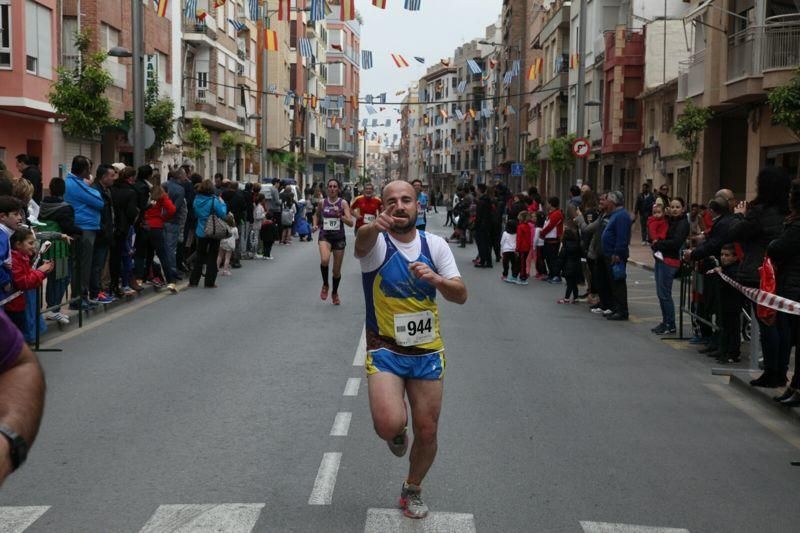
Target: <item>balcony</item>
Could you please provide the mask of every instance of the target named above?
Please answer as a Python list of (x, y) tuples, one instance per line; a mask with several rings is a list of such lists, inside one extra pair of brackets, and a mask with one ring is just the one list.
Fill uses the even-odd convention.
[(678, 87), (678, 100), (684, 100), (687, 98), (696, 96), (704, 92), (705, 82), (705, 60), (706, 50), (701, 50), (692, 56), (687, 60), (679, 62)]
[(216, 25), (214, 21), (214, 17), (209, 16), (203, 21), (199, 21), (193, 17), (183, 19), (183, 40), (189, 42), (201, 42), (206, 39), (215, 40), (217, 39)]
[(216, 111), (217, 101), (217, 95), (206, 88), (200, 88), (189, 92), (187, 96), (187, 110), (213, 113)]

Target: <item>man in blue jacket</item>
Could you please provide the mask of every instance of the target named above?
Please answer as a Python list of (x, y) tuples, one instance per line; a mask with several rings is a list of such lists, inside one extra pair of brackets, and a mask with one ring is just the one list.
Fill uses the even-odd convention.
[[(95, 240), (97, 233), (101, 228), (101, 216), (105, 203), (99, 191), (91, 186), (91, 176), (90, 172), (91, 162), (87, 157), (79, 155), (73, 158), (71, 169), (66, 178), (66, 191), (63, 200), (73, 207), (76, 226), (81, 229), (81, 234), (76, 241), (76, 263), (79, 270), (72, 277), (72, 298), (81, 295), (81, 305), (85, 310), (92, 307), (88, 300), (86, 293), (89, 287)], [(78, 309), (78, 303), (73, 301), (70, 305), (70, 309)]]
[(607, 225), (602, 235), (601, 240), (603, 255), (608, 269), (611, 282), (611, 290), (614, 302), (613, 313), (607, 316), (608, 321), (628, 321), (627, 287), (625, 273), (626, 264), (629, 257), (629, 250), (632, 221), (630, 214), (624, 208), (624, 195), (619, 191), (614, 191), (607, 194), (607, 199), (613, 206)]

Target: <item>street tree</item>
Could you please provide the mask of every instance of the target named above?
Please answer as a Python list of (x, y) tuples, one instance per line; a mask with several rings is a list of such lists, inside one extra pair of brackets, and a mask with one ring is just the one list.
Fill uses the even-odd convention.
[(690, 162), (686, 197), (691, 202), (691, 187), (696, 156), (699, 149), (699, 145), (702, 133), (706, 128), (714, 113), (708, 108), (695, 106), (691, 99), (689, 99), (682, 113), (675, 122), (672, 132), (681, 144), (684, 150), (683, 157)]
[(192, 122), (192, 126), (187, 132), (185, 140), (190, 146), (185, 150), (189, 157), (196, 161), (202, 158), (211, 147), (211, 136), (207, 129), (200, 123), (199, 119), (195, 118)]
[(575, 162), (575, 156), (572, 150), (572, 146), (576, 138), (575, 134), (569, 134), (549, 139), (548, 143), (550, 151), (549, 156), (549, 160), (552, 168), (560, 182), (564, 174), (572, 170)]
[(79, 57), (78, 65), (71, 67), (57, 67), (57, 79), (52, 85), (47, 99), (63, 119), (62, 130), (69, 137), (93, 141), (98, 139), (103, 128), (112, 124), (111, 105), (105, 92), (112, 82), (112, 76), (102, 67), (107, 54), (101, 52), (90, 52), (92, 31), (88, 28), (75, 34), (75, 43)]
[[(769, 93), (767, 97), (772, 113), (772, 118), (775, 123), (786, 127), (800, 140), (800, 68), (798, 68), (793, 76), (787, 84), (776, 88)], [(800, 177), (800, 167), (798, 167), (798, 177)]]

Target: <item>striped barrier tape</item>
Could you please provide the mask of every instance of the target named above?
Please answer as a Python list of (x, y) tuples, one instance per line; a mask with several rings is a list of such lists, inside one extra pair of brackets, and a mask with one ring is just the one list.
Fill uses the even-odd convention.
[(800, 303), (788, 299), (762, 290), (743, 286), (721, 272), (717, 272), (720, 277), (726, 282), (735, 288), (746, 297), (759, 305), (779, 312), (796, 315), (800, 315)]
[(16, 291), (9, 296), (2, 300), (0, 300), (0, 308), (2, 308), (5, 304), (10, 302), (12, 301), (22, 294), (22, 291)]

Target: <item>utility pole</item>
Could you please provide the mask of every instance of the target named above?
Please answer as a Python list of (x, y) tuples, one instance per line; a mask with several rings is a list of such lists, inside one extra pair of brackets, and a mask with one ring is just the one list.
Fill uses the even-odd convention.
[[(523, 81), (522, 51), (523, 41), (521, 36), (518, 45), (518, 55), (517, 55), (520, 66), (520, 71), (518, 75), (517, 104), (517, 108), (516, 112), (517, 116), (517, 163), (522, 163), (523, 161), (522, 139), (523, 139), (521, 128), (522, 123), (521, 120)], [(517, 187), (517, 190), (522, 190), (522, 178), (520, 178), (520, 187)]]
[[(267, 137), (268, 133), (267, 124), (268, 96), (267, 92), (268, 82), (268, 52), (266, 44), (266, 31), (259, 37), (264, 41), (261, 53), (262, 58), (261, 93), (261, 158), (260, 173), (262, 178), (267, 177), (267, 170), (268, 148)], [(268, 3), (264, 3), (264, 30), (270, 30), (270, 13)]]
[[(581, 0), (579, 15), (578, 42), (578, 56), (576, 64), (578, 70), (577, 89), (577, 103), (576, 129), (578, 137), (585, 137), (585, 72), (584, 63), (586, 34), (585, 30), (586, 24), (586, 0)], [(584, 179), (585, 158), (577, 158), (575, 168), (576, 172), (575, 181)]]
[(144, 23), (143, 10), (143, 3), (139, 0), (131, 0), (132, 26), (132, 67), (133, 89), (133, 158), (134, 166), (138, 167), (145, 164), (144, 119), (144, 76), (143, 27)]

